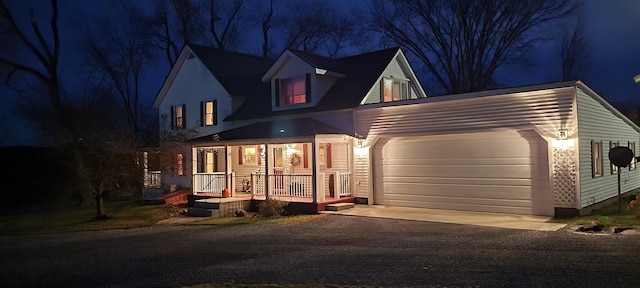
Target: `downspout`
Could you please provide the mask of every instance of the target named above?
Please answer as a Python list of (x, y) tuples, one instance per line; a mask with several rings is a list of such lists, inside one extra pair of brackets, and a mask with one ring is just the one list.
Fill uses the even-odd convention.
[(318, 174), (317, 176), (316, 153), (316, 134), (315, 136), (314, 134), (313, 139), (311, 142), (312, 174), (313, 175), (312, 180), (312, 202), (317, 204), (318, 200), (317, 181)]

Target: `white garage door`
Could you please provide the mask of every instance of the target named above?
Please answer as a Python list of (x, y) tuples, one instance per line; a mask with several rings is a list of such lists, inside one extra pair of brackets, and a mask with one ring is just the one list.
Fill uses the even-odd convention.
[(379, 141), (374, 150), (373, 160), (375, 181), (374, 185), (374, 204), (410, 207), (541, 215), (553, 215), (553, 194), (549, 187), (547, 142), (532, 130), (463, 134), (421, 137), (396, 137)]

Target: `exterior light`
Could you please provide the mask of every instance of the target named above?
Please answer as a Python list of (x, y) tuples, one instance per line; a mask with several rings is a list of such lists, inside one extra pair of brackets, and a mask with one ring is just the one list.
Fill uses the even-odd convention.
[(633, 77), (635, 78), (633, 78), (635, 82), (636, 83), (640, 84), (640, 74), (635, 76)]
[(568, 131), (565, 129), (560, 129), (557, 133), (557, 138), (552, 140), (552, 144), (554, 148), (558, 148), (563, 150), (566, 149), (573, 147), (573, 141), (572, 139), (568, 139)]
[(285, 133), (285, 129), (280, 129), (280, 133)]

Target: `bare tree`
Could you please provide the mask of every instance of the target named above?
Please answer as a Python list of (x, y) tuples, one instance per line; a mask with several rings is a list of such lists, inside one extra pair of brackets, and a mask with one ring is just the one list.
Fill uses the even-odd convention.
[[(82, 144), (84, 130), (83, 122), (77, 120), (78, 115), (74, 113), (72, 100), (66, 99), (59, 70), (60, 62), (61, 44), (58, 23), (58, 0), (50, 0), (50, 21), (45, 25), (38, 21), (33, 8), (29, 10), (29, 28), (22, 27), (16, 18), (20, 19), (15, 9), (4, 0), (0, 0), (0, 24), (4, 33), (2, 34), (3, 40), (12, 39), (12, 47), (17, 50), (2, 50), (0, 54), (0, 66), (4, 66), (7, 72), (3, 80), (6, 85), (14, 90), (31, 104), (31, 120), (50, 136), (50, 140), (54, 140), (59, 145), (66, 148), (73, 155), (72, 159), (75, 174), (72, 178), (75, 193), (81, 196), (83, 200), (89, 200), (91, 192), (90, 180), (87, 176)], [(39, 6), (45, 11), (46, 6)]]
[(313, 0), (311, 1), (303, 1), (289, 2), (287, 9), (288, 13), (280, 19), (280, 28), (284, 36), (286, 48), (290, 48), (331, 57), (335, 57), (347, 47), (354, 31), (355, 21), (339, 10), (331, 7), (329, 2), (323, 1)]
[(385, 37), (389, 37), (423, 64), (435, 79), (439, 88), (430, 90), (441, 91), (448, 94), (482, 90), (492, 86), (494, 74), (499, 67), (521, 64), (532, 44), (537, 39), (536, 30), (543, 25), (571, 14), (577, 8), (572, 0), (545, 1), (497, 0), (490, 1), (476, 0), (414, 0), (380, 1), (375, 0), (369, 7), (366, 20), (367, 27), (373, 31), (382, 32)]
[(204, 5), (209, 13), (208, 15), (209, 24), (208, 28), (213, 40), (212, 43), (214, 47), (224, 50), (234, 50), (240, 39), (240, 33), (245, 27), (243, 23), (245, 22), (241, 13), (244, 6), (244, 0), (238, 0), (228, 1), (220, 0), (210, 0)]
[(577, 21), (573, 27), (563, 27), (558, 47), (560, 57), (562, 73), (562, 80), (573, 80), (577, 79), (584, 69), (590, 53), (588, 46), (589, 46), (584, 34), (584, 23), (581, 17)]
[[(153, 40), (153, 47), (166, 57), (167, 62), (169, 66), (174, 64), (184, 44), (194, 41), (200, 41), (204, 40), (204, 33), (206, 30), (202, 11), (204, 7), (198, 2), (194, 0), (171, 0), (169, 1), (157, 1), (152, 14), (148, 15), (140, 14), (142, 21), (145, 36)], [(128, 6), (133, 8), (133, 4)]]

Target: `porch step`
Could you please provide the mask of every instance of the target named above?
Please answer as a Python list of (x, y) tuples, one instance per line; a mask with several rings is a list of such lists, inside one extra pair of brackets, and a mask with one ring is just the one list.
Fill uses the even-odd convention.
[(189, 207), (188, 210), (187, 216), (196, 217), (212, 217), (213, 215), (214, 214), (212, 209), (199, 208), (193, 207)]
[(220, 209), (220, 203), (218, 202), (213, 202), (199, 201), (195, 201), (194, 206), (195, 208), (212, 209)]
[(348, 209), (356, 207), (354, 203), (333, 203), (331, 204), (327, 204), (326, 208), (324, 209), (327, 211), (339, 211)]

